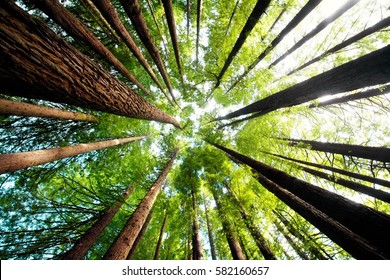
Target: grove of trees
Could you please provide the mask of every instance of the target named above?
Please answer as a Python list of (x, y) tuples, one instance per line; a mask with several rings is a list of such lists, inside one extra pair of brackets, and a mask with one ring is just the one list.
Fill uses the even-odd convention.
[(70, 259), (265, 260), (315, 259), (324, 260), (363, 259), (390, 259), (390, 27), (390, 6), (388, 0), (126, 0), (1, 0), (0, 5), (0, 259)]

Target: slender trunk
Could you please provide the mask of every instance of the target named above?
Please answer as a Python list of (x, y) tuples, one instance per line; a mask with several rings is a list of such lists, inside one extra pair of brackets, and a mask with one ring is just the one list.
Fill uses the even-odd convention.
[(178, 39), (176, 31), (176, 26), (173, 11), (172, 0), (162, 0), (167, 20), (169, 30), (173, 47), (175, 55), (176, 61), (181, 79), (183, 82), (183, 73), (180, 58), (180, 54), (178, 42)]
[(141, 230), (137, 236), (137, 237), (134, 242), (129, 253), (126, 258), (128, 260), (132, 260), (136, 252), (138, 247), (144, 236), (151, 220), (153, 216), (154, 208), (152, 208), (147, 217), (144, 224), (142, 226)]
[(104, 141), (81, 144), (73, 146), (69, 146), (65, 147), (40, 150), (10, 154), (0, 154), (0, 174), (11, 172), (22, 169), (50, 162), (88, 152), (122, 144), (138, 140), (144, 139), (146, 137), (142, 136), (143, 137), (135, 137), (116, 139)]
[(165, 212), (162, 225), (160, 231), (159, 238), (157, 243), (155, 252), (154, 256), (154, 260), (159, 260), (160, 252), (163, 239), (164, 232), (167, 224), (168, 218), (168, 214), (166, 210), (163, 212)]
[[(310, 204), (350, 231), (364, 239), (373, 247), (381, 248), (381, 250), (385, 256), (390, 257), (390, 241), (388, 237), (388, 232), (390, 232), (390, 216), (358, 203), (356, 203), (341, 196), (291, 176), (286, 173), (224, 147), (217, 144), (211, 144), (245, 164), (253, 168), (258, 174), (260, 183), (268, 180), (296, 196), (303, 201)], [(346, 244), (337, 243), (351, 253), (352, 249), (350, 248), (351, 244), (347, 242)], [(367, 256), (372, 253), (366, 252)]]
[[(163, 78), (166, 85), (174, 102), (176, 103), (176, 100), (173, 94), (173, 89), (171, 84), (165, 67), (161, 57), (159, 51), (154, 43), (152, 38), (150, 34), (145, 20), (138, 0), (131, 0), (129, 1), (121, 0), (122, 5), (130, 19), (139, 37), (149, 53), (158, 68), (160, 73)], [(167, 94), (166, 96), (169, 100)]]
[[(239, 231), (238, 234), (239, 243), (242, 249), (245, 256), (246, 261), (247, 260), (249, 260), (253, 259), (253, 255), (251, 253), (247, 248), (241, 235)], [(237, 224), (233, 225), (236, 226), (236, 225)]]
[(0, 37), (2, 42), (0, 46), (0, 90), (6, 94), (46, 100), (73, 105), (125, 116), (171, 123), (178, 127), (181, 125), (172, 117), (163, 112), (132, 91), (127, 86), (77, 50), (54, 33), (41, 21), (33, 18), (9, 0), (4, 0), (0, 8)]
[(193, 255), (192, 259), (195, 260), (202, 260), (203, 258), (203, 254), (202, 250), (201, 239), (199, 230), (198, 215), (198, 209), (196, 192), (194, 187), (192, 187), (192, 191), (193, 209), (193, 216), (192, 237)]
[(61, 259), (72, 260), (83, 259), (89, 250), (97, 240), (102, 232), (110, 222), (129, 196), (134, 190), (134, 186), (130, 186), (114, 204), (101, 216), (99, 218), (81, 237), (74, 245), (72, 248), (60, 257)]
[(322, 21), (311, 31), (307, 34), (300, 40), (291, 48), (281, 56), (272, 63), (270, 64), (269, 68), (273, 66), (275, 66), (292, 53), (300, 47), (305, 43), (311, 39), (330, 24), (340, 17), (341, 16), (361, 0), (348, 0), (345, 4), (332, 14)]
[(196, 40), (196, 63), (198, 64), (199, 49), (199, 45), (200, 29), (201, 20), (202, 10), (202, 0), (198, 0), (197, 3), (197, 23)]
[(207, 204), (204, 195), (203, 198), (205, 210), (206, 222), (208, 233), (210, 248), (212, 259), (213, 260), (217, 260), (217, 258), (214, 241), (213, 234), (213, 230), (210, 222), (208, 210)]
[(112, 3), (108, 0), (92, 0), (96, 6), (108, 21), (110, 24), (116, 31), (121, 38), (149, 75), (157, 85), (166, 96), (165, 88), (163, 87), (145, 58), (130, 34), (122, 22), (115, 8)]
[(79, 40), (84, 42), (109, 63), (115, 67), (123, 76), (127, 78), (141, 89), (146, 95), (151, 95), (147, 89), (137, 80), (133, 74), (129, 72), (123, 64), (109, 51), (89, 29), (85, 26), (68, 10), (57, 0), (25, 0), (31, 3), (41, 10), (51, 18), (76, 40)]
[(374, 33), (379, 30), (389, 26), (390, 24), (390, 17), (387, 17), (371, 27), (370, 27), (355, 35), (341, 43), (333, 47), (322, 54), (312, 59), (301, 66), (291, 71), (287, 74), (287, 76), (296, 73), (296, 72), (305, 68), (314, 63), (319, 61), (323, 58), (340, 50), (366, 37)]
[(271, 33), (272, 31), (279, 22), (280, 20), (287, 10), (287, 6), (285, 5), (284, 5), (281, 12), (280, 13), (273, 23), (268, 30), (268, 33)]
[(320, 97), (324, 95), (330, 95), (376, 85), (380, 84), (384, 84), (390, 81), (390, 71), (388, 71), (390, 62), (390, 45), (363, 56), (318, 75), (300, 83), (281, 91), (224, 116), (213, 120), (219, 120), (228, 119), (256, 112), (257, 116), (262, 115), (278, 109), (294, 106)]
[(213, 196), (216, 203), (217, 209), (222, 221), (222, 225), (225, 233), (232, 256), (234, 260), (245, 260), (245, 256), (244, 255), (241, 247), (238, 240), (237, 235), (234, 230), (231, 223), (228, 218), (223, 211), (222, 207), (222, 203), (221, 203), (217, 193), (216, 190), (213, 190)]
[(298, 13), (287, 25), (275, 38), (260, 54), (256, 59), (244, 72), (244, 73), (239, 76), (229, 89), (228, 92), (232, 90), (248, 73), (256, 67), (259, 62), (263, 60), (265, 56), (275, 48), (294, 28), (313, 10), (320, 4), (322, 0), (309, 0), (306, 4)]
[(390, 148), (382, 147), (376, 147), (356, 145), (346, 144), (333, 143), (313, 141), (309, 140), (295, 139), (291, 139), (283, 138), (280, 140), (288, 141), (288, 146), (295, 146), (300, 147), (299, 144), (306, 144), (305, 148), (312, 150), (325, 152), (330, 153), (340, 154), (346, 156), (351, 156), (355, 157), (362, 158), (384, 162), (390, 162)]
[(258, 0), (253, 10), (243, 28), (237, 40), (223, 66), (217, 78), (217, 81), (214, 87), (215, 90), (220, 84), (223, 77), (226, 71), (241, 48), (250, 34), (253, 29), (260, 18), (265, 12), (271, 0)]
[(176, 149), (171, 159), (166, 166), (148, 192), (140, 203), (135, 211), (132, 215), (128, 220), (123, 228), (103, 257), (103, 259), (117, 259), (115, 260), (125, 259), (129, 253), (141, 229), (144, 224), (149, 213), (161, 189), (162, 185), (168, 174), (172, 166), (177, 154), (178, 150)]
[(275, 260), (276, 258), (275, 256), (268, 245), (266, 240), (258, 228), (248, 214), (241, 202), (231, 188), (228, 188), (229, 191), (237, 206), (242, 218), (258, 247), (261, 253), (266, 260)]
[(76, 121), (89, 122), (98, 122), (98, 119), (94, 116), (78, 112), (72, 112), (44, 106), (31, 104), (22, 102), (13, 101), (5, 99), (0, 99), (0, 114), (3, 115), (24, 116), (29, 117), (37, 117), (50, 118), (70, 120)]
[(236, 3), (230, 16), (228, 26), (226, 28), (225, 37), (226, 37), (229, 31), (231, 24), (233, 18), (236, 12), (240, 2), (240, 0), (236, 0)]

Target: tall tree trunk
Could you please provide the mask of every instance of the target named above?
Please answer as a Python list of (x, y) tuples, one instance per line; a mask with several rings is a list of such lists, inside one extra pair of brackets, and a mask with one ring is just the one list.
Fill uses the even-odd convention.
[(114, 259), (118, 260), (126, 258), (134, 243), (141, 229), (144, 224), (149, 213), (154, 203), (156, 198), (160, 191), (163, 183), (167, 176), (172, 166), (178, 152), (179, 150), (175, 149), (172, 157), (163, 170), (148, 192), (140, 203), (135, 211), (128, 220), (125, 225), (103, 257), (103, 259)]
[(164, 87), (163, 87), (145, 58), (140, 50), (134, 41), (132, 37), (122, 22), (115, 8), (112, 3), (108, 0), (92, 0), (96, 6), (108, 21), (113, 28), (115, 29), (118, 34), (146, 71), (153, 80), (164, 94), (167, 97)]
[(195, 260), (202, 260), (203, 258), (203, 254), (202, 250), (201, 239), (199, 230), (198, 215), (198, 208), (196, 192), (196, 191), (193, 185), (192, 190), (193, 210), (193, 218), (192, 235), (192, 239), (193, 255), (192, 259)]
[(180, 58), (180, 53), (179, 49), (177, 33), (176, 31), (176, 27), (173, 10), (172, 1), (173, 0), (162, 0), (167, 20), (169, 30), (173, 47), (175, 55), (176, 61), (181, 79), (183, 82), (183, 73)]
[(269, 68), (273, 66), (275, 66), (292, 53), (300, 47), (305, 43), (311, 39), (317, 34), (324, 29), (338, 18), (341, 16), (361, 0), (348, 0), (345, 4), (332, 14), (322, 21), (311, 31), (307, 34), (292, 47), (281, 56), (273, 62), (270, 64)]
[(304, 144), (308, 145), (305, 148), (312, 150), (338, 154), (374, 160), (385, 162), (390, 162), (390, 148), (382, 147), (376, 147), (356, 145), (346, 144), (333, 143), (313, 141), (312, 140), (292, 139), (282, 138), (281, 140), (287, 141), (289, 146), (295, 146), (300, 147), (299, 144)]
[(204, 195), (203, 194), (203, 198), (205, 210), (206, 222), (208, 233), (208, 235), (212, 260), (217, 260), (217, 256), (216, 253), (214, 240), (213, 235), (213, 230), (210, 222), (208, 210), (207, 203)]
[(159, 238), (157, 243), (155, 252), (154, 256), (154, 260), (159, 260), (160, 252), (163, 240), (163, 237), (165, 229), (167, 224), (168, 218), (168, 213), (165, 208), (164, 212), (164, 216), (162, 224), (160, 231)]
[(371, 27), (368, 28), (362, 31), (348, 39), (337, 45), (328, 50), (322, 54), (316, 57), (305, 63), (299, 67), (289, 72), (287, 75), (291, 75), (305, 68), (314, 63), (319, 61), (325, 57), (338, 51), (364, 38), (374, 33), (379, 30), (389, 26), (390, 24), (390, 17), (387, 17)]
[(217, 81), (215, 85), (213, 91), (220, 85), (222, 77), (223, 77), (226, 71), (232, 62), (234, 57), (235, 57), (243, 45), (258, 21), (267, 8), (271, 0), (258, 0), (253, 10), (243, 28), (237, 40), (223, 66), (217, 78)]
[(233, 228), (231, 223), (228, 218), (225, 214), (222, 208), (222, 203), (221, 203), (216, 190), (214, 188), (212, 192), (216, 204), (219, 215), (221, 218), (222, 224), (228, 243), (232, 256), (234, 260), (245, 260), (245, 256), (244, 255), (241, 247), (238, 240), (237, 235)]
[(114, 204), (101, 216), (99, 218), (81, 237), (74, 245), (72, 248), (60, 257), (62, 259), (71, 260), (82, 259), (97, 240), (102, 232), (110, 222), (129, 196), (134, 190), (134, 186), (130, 186)]
[(228, 187), (228, 189), (237, 206), (242, 218), (258, 247), (261, 253), (267, 261), (268, 260), (275, 260), (276, 258), (275, 256), (268, 245), (266, 240), (254, 222), (250, 217), (239, 199), (232, 189)]
[(226, 28), (225, 37), (226, 37), (229, 31), (232, 21), (233, 17), (234, 17), (240, 2), (240, 0), (236, 0), (236, 3), (231, 14), (229, 18), (228, 26)]
[(256, 112), (255, 116), (260, 116), (278, 109), (294, 106), (320, 97), (324, 95), (330, 95), (376, 85), (380, 84), (384, 84), (390, 81), (390, 71), (388, 71), (390, 60), (390, 45), (337, 67), (288, 88), (226, 115), (213, 120), (219, 120), (228, 119)]
[[(159, 51), (154, 43), (152, 38), (150, 34), (145, 20), (138, 0), (131, 0), (129, 1), (121, 0), (122, 5), (130, 19), (139, 37), (149, 53), (158, 68), (160, 73), (163, 78), (166, 85), (174, 102), (176, 103), (176, 100), (173, 94), (173, 89), (171, 84), (165, 67), (161, 57)], [(168, 101), (169, 99), (167, 95)]]
[(73, 146), (69, 146), (65, 147), (40, 150), (10, 154), (0, 154), (0, 174), (11, 172), (29, 167), (38, 165), (81, 154), (96, 150), (104, 149), (105, 148), (138, 140), (146, 138), (143, 136), (141, 137), (135, 137), (116, 139), (104, 141), (81, 144)]
[[(357, 235), (366, 240), (371, 247), (370, 251), (375, 248), (381, 248), (379, 255), (390, 257), (390, 241), (388, 237), (388, 232), (390, 232), (390, 216), (363, 205), (354, 202), (343, 197), (291, 176), (286, 173), (271, 167), (265, 164), (217, 144), (212, 144), (241, 162), (253, 168), (258, 174), (259, 182), (263, 184), (274, 184), (294, 195), (304, 202), (311, 205), (333, 220)], [(351, 244), (348, 242), (342, 244), (337, 243), (352, 254), (353, 248), (350, 248)], [(341, 238), (341, 236), (335, 236), (331, 237), (324, 231), (331, 239), (336, 238)], [(366, 251), (367, 257), (373, 253)], [(276, 193), (276, 189), (272, 189), (272, 192)], [(348, 234), (349, 240), (352, 236)], [(361, 254), (364, 255), (364, 248)], [(316, 226), (311, 220), (310, 222)], [(278, 194), (281, 191), (277, 190)]]
[(141, 230), (137, 236), (131, 248), (131, 249), (126, 258), (128, 260), (132, 260), (137, 250), (137, 249), (145, 234), (149, 224), (153, 216), (154, 208), (152, 208), (147, 217), (144, 224), (142, 226)]
[(76, 121), (89, 122), (98, 122), (98, 119), (94, 116), (78, 112), (72, 112), (44, 106), (31, 104), (22, 102), (13, 101), (5, 99), (0, 99), (0, 114), (3, 115), (24, 116), (29, 117), (37, 117), (50, 118), (70, 120)]
[(228, 92), (232, 90), (248, 73), (256, 67), (259, 62), (263, 60), (265, 56), (275, 48), (294, 28), (313, 10), (320, 4), (322, 0), (309, 0), (306, 4), (298, 13), (287, 25), (275, 38), (260, 54), (256, 59), (236, 80), (230, 87)]
[(152, 120), (174, 124), (175, 126), (180, 127), (179, 123), (172, 117), (163, 112), (132, 91), (128, 87), (81, 53), (50, 30), (42, 21), (35, 19), (18, 7), (10, 0), (1, 1), (0, 12), (0, 38), (2, 42), (0, 46), (0, 90), (6, 94), (35, 98), (74, 105), (124, 116)]
[(113, 66), (125, 77), (140, 88), (146, 95), (151, 95), (149, 92), (121, 62), (109, 51), (89, 29), (85, 26), (68, 10), (57, 0), (25, 0), (28, 2), (33, 4), (45, 13), (59, 25), (69, 34), (75, 39), (83, 41), (104, 59)]
[(201, 22), (202, 8), (202, 0), (198, 0), (197, 3), (197, 22), (196, 39), (196, 62), (198, 65), (199, 47), (200, 29)]

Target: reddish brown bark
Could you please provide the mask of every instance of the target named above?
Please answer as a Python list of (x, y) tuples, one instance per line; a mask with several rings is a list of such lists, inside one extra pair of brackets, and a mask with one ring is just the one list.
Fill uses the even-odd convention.
[(168, 214), (166, 210), (164, 211), (164, 216), (162, 224), (160, 231), (159, 238), (157, 243), (155, 252), (154, 256), (154, 260), (159, 260), (160, 256), (160, 253), (163, 240), (164, 233), (168, 220)]
[(199, 228), (198, 215), (198, 208), (196, 192), (194, 186), (192, 189), (193, 210), (193, 216), (192, 237), (192, 242), (193, 254), (192, 259), (195, 260), (202, 260), (203, 256), (201, 240)]

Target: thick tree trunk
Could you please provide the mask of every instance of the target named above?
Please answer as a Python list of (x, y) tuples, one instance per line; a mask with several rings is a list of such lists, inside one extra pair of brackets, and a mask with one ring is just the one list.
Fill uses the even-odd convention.
[(236, 234), (231, 223), (228, 218), (225, 214), (222, 208), (222, 203), (221, 203), (217, 193), (216, 190), (213, 190), (213, 196), (216, 203), (217, 208), (219, 215), (221, 218), (222, 224), (227, 240), (232, 256), (234, 260), (245, 260), (245, 257)]
[(149, 224), (152, 218), (154, 210), (154, 208), (152, 208), (147, 217), (144, 224), (143, 225), (133, 244), (129, 253), (126, 258), (128, 260), (132, 260), (137, 250), (137, 249), (145, 234)]
[(198, 63), (199, 50), (199, 46), (200, 30), (201, 19), (202, 11), (202, 0), (198, 0), (197, 3), (197, 21), (196, 38), (196, 63)]
[(275, 260), (276, 258), (275, 256), (268, 245), (266, 240), (254, 222), (250, 217), (242, 204), (235, 193), (230, 189), (232, 188), (228, 188), (231, 195), (239, 209), (242, 218), (258, 247), (261, 253), (266, 260)]
[(76, 40), (80, 40), (84, 42), (109, 63), (113, 65), (123, 76), (127, 78), (141, 89), (146, 95), (151, 95), (149, 92), (135, 77), (99, 40), (89, 29), (85, 26), (68, 10), (57, 0), (25, 0), (28, 2), (33, 4), (45, 13), (66, 31), (70, 35)]
[[(159, 51), (155, 45), (152, 38), (150, 34), (140, 6), (138, 0), (131, 0), (129, 1), (121, 0), (122, 5), (130, 19), (139, 37), (146, 48), (158, 68), (160, 73), (163, 78), (166, 85), (174, 102), (176, 103), (176, 100), (173, 94), (173, 89), (171, 84), (165, 67), (161, 57)], [(169, 99), (167, 95), (168, 101)]]
[(41, 150), (31, 151), (27, 152), (23, 152), (12, 154), (0, 154), (0, 174), (11, 172), (29, 167), (38, 165), (81, 154), (96, 150), (104, 149), (105, 148), (138, 140), (146, 138), (143, 136), (141, 137), (135, 137), (116, 139), (104, 141), (82, 144), (71, 146)]
[(144, 224), (149, 213), (161, 189), (162, 185), (168, 174), (172, 166), (177, 154), (178, 150), (175, 150), (173, 155), (171, 159), (167, 164), (162, 172), (143, 199), (137, 207), (135, 211), (128, 220), (123, 228), (103, 257), (103, 259), (111, 259), (122, 260), (126, 258), (130, 251), (141, 229)]
[(172, 2), (172, 0), (162, 0), (167, 20), (169, 30), (173, 47), (176, 60), (176, 61), (181, 79), (183, 82), (183, 73), (180, 58), (180, 53), (179, 49), (178, 40), (176, 29), (176, 25), (174, 17)]
[(213, 235), (213, 230), (210, 222), (208, 210), (207, 204), (204, 195), (203, 198), (205, 210), (206, 222), (208, 233), (208, 235), (212, 260), (217, 260), (217, 256), (216, 253), (214, 240)]
[(72, 260), (83, 259), (89, 250), (97, 240), (102, 232), (110, 222), (129, 196), (134, 190), (134, 186), (130, 186), (116, 202), (94, 223), (92, 227), (83, 234), (80, 239), (76, 242), (72, 248), (60, 257), (61, 259)]
[(0, 99), (0, 114), (3, 115), (21, 116), (32, 117), (37, 117), (50, 118), (70, 120), (76, 121), (89, 122), (98, 122), (98, 119), (94, 116), (78, 112), (72, 112), (44, 106), (37, 105), (21, 102), (13, 101), (5, 99)]
[(153, 80), (164, 94), (165, 96), (166, 94), (164, 87), (163, 87), (145, 58), (138, 47), (134, 41), (132, 37), (122, 22), (115, 8), (112, 3), (108, 0), (92, 0), (96, 6), (108, 21), (113, 28), (115, 29), (118, 34), (146, 71)]
[(390, 45), (363, 56), (318, 75), (300, 83), (288, 88), (226, 115), (226, 116), (214, 119), (219, 120), (228, 119), (256, 112), (255, 116), (259, 116), (281, 108), (291, 107), (320, 97), (324, 95), (331, 95), (380, 84), (384, 84), (390, 81), (390, 73), (389, 69), (390, 61)]
[(228, 92), (232, 90), (248, 73), (256, 67), (259, 62), (263, 60), (265, 56), (275, 48), (294, 28), (313, 10), (320, 4), (322, 0), (309, 0), (306, 4), (298, 13), (287, 25), (275, 38), (260, 54), (256, 59), (236, 80), (229, 88)]
[(217, 81), (214, 87), (215, 90), (220, 84), (223, 77), (226, 71), (239, 51), (243, 45), (258, 21), (267, 8), (271, 0), (258, 0), (253, 10), (243, 28), (237, 40), (223, 66), (217, 78)]
[(193, 216), (192, 237), (192, 241), (193, 255), (192, 259), (195, 260), (202, 260), (203, 256), (201, 240), (199, 228), (198, 217), (198, 208), (196, 192), (194, 187), (192, 187), (192, 191), (193, 209)]
[(316, 57), (305, 63), (301, 66), (289, 72), (286, 76), (291, 75), (305, 68), (314, 63), (319, 61), (325, 57), (338, 51), (364, 38), (374, 33), (379, 30), (389, 26), (390, 24), (390, 17), (387, 17), (371, 27), (370, 27), (355, 35), (341, 43), (333, 47), (322, 54)]
[(345, 4), (332, 14), (322, 21), (311, 31), (307, 34), (292, 47), (280, 57), (270, 64), (269, 68), (275, 66), (292, 53), (299, 48), (304, 44), (311, 39), (317, 34), (324, 29), (338, 18), (341, 16), (361, 0), (348, 0)]
[(164, 211), (164, 216), (162, 224), (160, 231), (159, 238), (157, 243), (155, 252), (154, 256), (154, 260), (159, 260), (161, 247), (162, 245), (164, 232), (167, 224), (168, 218), (168, 214), (166, 210)]
[(287, 141), (289, 146), (293, 146), (302, 147), (298, 144), (304, 144), (308, 145), (305, 148), (312, 150), (338, 154), (373, 160), (384, 162), (390, 162), (390, 148), (382, 147), (376, 147), (356, 145), (346, 144), (333, 143), (313, 141), (312, 140), (292, 139), (282, 138), (281, 140)]
[[(343, 197), (291, 176), (286, 173), (271, 167), (253, 159), (217, 144), (212, 144), (241, 162), (253, 168), (260, 175), (259, 180), (261, 184), (263, 181), (268, 182), (268, 180), (296, 196), (300, 199), (316, 208), (351, 231), (371, 244), (372, 248), (376, 247), (381, 249), (383, 255), (390, 259), (390, 241), (388, 237), (388, 232), (390, 232), (390, 216), (363, 205), (354, 202)], [(344, 244), (337, 243), (351, 253), (351, 244), (348, 243)], [(330, 238), (340, 238), (337, 236), (331, 237), (325, 232)], [(372, 253), (366, 252), (368, 256)]]
[(9, 0), (1, 1), (0, 10), (0, 90), (6, 94), (41, 99), (73, 105), (125, 116), (171, 123), (180, 128), (180, 124), (172, 117), (163, 112), (128, 88), (125, 84), (121, 82), (55, 34), (41, 21), (33, 18)]

